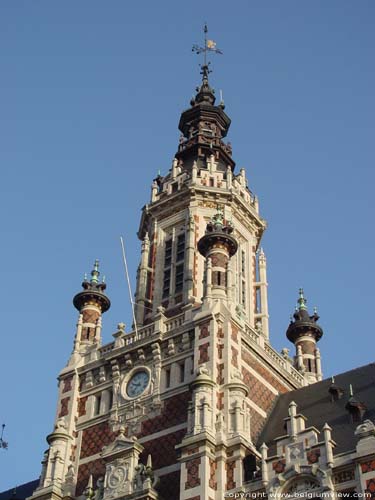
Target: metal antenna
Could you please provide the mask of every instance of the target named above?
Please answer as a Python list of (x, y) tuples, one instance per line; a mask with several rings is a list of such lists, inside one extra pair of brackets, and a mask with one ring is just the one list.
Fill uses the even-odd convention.
[(127, 263), (124, 242), (122, 236), (120, 238), (122, 250), (122, 254), (125, 272), (126, 277), (127, 281), (130, 300), (132, 311), (132, 312), (134, 327), (136, 334), (138, 337), (138, 333), (136, 320), (135, 316), (134, 303), (132, 299), (132, 294)]

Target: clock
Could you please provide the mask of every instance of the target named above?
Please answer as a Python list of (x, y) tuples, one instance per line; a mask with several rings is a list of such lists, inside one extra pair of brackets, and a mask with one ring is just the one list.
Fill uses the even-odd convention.
[(150, 377), (148, 371), (144, 370), (136, 372), (130, 379), (127, 384), (126, 392), (129, 398), (134, 398), (140, 395), (145, 391), (149, 384)]

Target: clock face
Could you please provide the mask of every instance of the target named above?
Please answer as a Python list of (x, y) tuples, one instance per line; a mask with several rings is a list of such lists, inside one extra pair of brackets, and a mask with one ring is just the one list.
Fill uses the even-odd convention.
[(149, 383), (149, 374), (146, 370), (136, 372), (128, 382), (126, 391), (128, 396), (132, 398), (136, 397), (143, 393), (147, 387)]

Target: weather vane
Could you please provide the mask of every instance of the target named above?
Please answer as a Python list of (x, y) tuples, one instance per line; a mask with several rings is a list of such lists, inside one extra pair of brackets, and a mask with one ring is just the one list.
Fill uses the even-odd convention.
[(219, 50), (216, 46), (216, 42), (207, 38), (208, 28), (207, 29), (207, 24), (204, 25), (204, 45), (203, 47), (198, 45), (193, 45), (192, 50), (192, 51), (197, 53), (198, 54), (204, 53), (204, 61), (203, 65), (201, 65), (202, 72), (208, 74), (209, 72), (208, 67), (210, 63), (208, 62), (207, 64), (207, 52), (213, 52), (219, 54), (223, 54), (221, 50)]
[(3, 440), (3, 435), (5, 427), (5, 424), (2, 424), (2, 428), (0, 438), (0, 448), (4, 449), (8, 449), (8, 444), (7, 442)]

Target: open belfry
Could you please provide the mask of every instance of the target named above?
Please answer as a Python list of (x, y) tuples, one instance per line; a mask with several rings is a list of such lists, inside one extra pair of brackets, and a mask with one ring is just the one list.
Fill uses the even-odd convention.
[(59, 375), (58, 409), (52, 432), (47, 436), (48, 448), (43, 458), (40, 478), (29, 493), (31, 500), (88, 499), (109, 500), (218, 500), (252, 493), (259, 496), (310, 493), (317, 497), (324, 492), (366, 493), (375, 499), (375, 367), (373, 363), (324, 381), (318, 342), (323, 333), (316, 310), (310, 314), (304, 292), (300, 290), (296, 309), (285, 334), (293, 345), (293, 356), (285, 348), (280, 355), (270, 343), (267, 295), (267, 266), (261, 240), (266, 224), (244, 168), (236, 169), (231, 144), (225, 141), (231, 123), (222, 101), (218, 103), (209, 81), (209, 67), (206, 62), (201, 67), (202, 81), (188, 108), (182, 112), (178, 126), (181, 137), (169, 171), (153, 180), (150, 199), (143, 208), (138, 235), (142, 245), (135, 294), (135, 323), (129, 330), (120, 322), (110, 344), (102, 344), (103, 315), (111, 307), (98, 262), (72, 301), (79, 314), (71, 356)]

